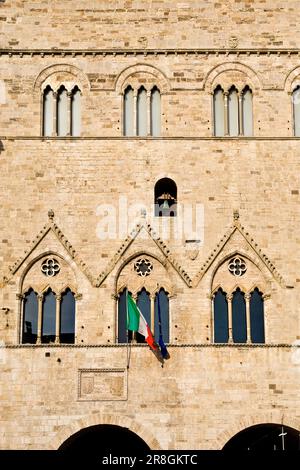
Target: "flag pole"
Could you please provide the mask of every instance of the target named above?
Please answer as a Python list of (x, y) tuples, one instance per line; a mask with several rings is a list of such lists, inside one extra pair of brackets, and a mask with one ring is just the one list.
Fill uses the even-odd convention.
[(126, 341), (127, 361), (127, 369), (129, 369), (130, 361), (129, 341), (128, 324), (128, 289), (126, 286)]

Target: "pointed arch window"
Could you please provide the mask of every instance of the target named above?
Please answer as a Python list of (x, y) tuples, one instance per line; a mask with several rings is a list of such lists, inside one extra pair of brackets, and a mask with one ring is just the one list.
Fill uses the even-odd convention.
[(147, 117), (147, 93), (144, 87), (142, 87), (138, 90), (137, 99), (137, 135), (140, 136), (147, 136), (147, 124), (148, 126)]
[(292, 94), (293, 111), (294, 127), (294, 136), (299, 137), (300, 137), (300, 85), (298, 85), (294, 90)]
[(154, 198), (155, 212), (155, 216), (173, 217), (177, 215), (177, 188), (176, 184), (172, 179), (168, 178), (161, 178), (156, 184), (154, 190)]
[(247, 334), (246, 311), (246, 305), (244, 293), (238, 288), (233, 294), (232, 303), (232, 335), (234, 343), (246, 343), (247, 339)]
[(75, 86), (71, 94), (71, 136), (80, 136), (81, 130), (81, 92), (77, 85)]
[(169, 297), (166, 291), (162, 288), (155, 294), (155, 311), (154, 330), (154, 334), (157, 345), (161, 334), (164, 342), (165, 343), (169, 343)]
[(42, 327), (42, 343), (46, 343), (55, 342), (56, 330), (56, 298), (54, 293), (50, 288), (44, 296), (43, 304)]
[(213, 96), (213, 100), (214, 120), (214, 135), (217, 136), (224, 136), (225, 134), (225, 123), (224, 116), (225, 118), (224, 103), (224, 93), (223, 89), (219, 86), (215, 89)]
[(237, 89), (233, 86), (229, 91), (228, 98), (228, 134), (231, 136), (238, 136), (239, 134), (239, 102)]
[(265, 343), (264, 320), (264, 305), (263, 294), (256, 287), (251, 294), (250, 303), (250, 315), (251, 335), (251, 339), (252, 343)]
[(133, 90), (131, 86), (128, 86), (125, 91), (124, 94), (124, 120), (123, 118), (124, 134), (126, 136), (133, 136), (134, 134), (134, 99)]
[(59, 329), (60, 343), (66, 343), (71, 344), (75, 343), (75, 297), (73, 293), (68, 287), (61, 297), (60, 314), (60, 327)]
[(213, 304), (213, 309), (214, 315), (213, 313), (214, 329), (214, 343), (228, 343), (228, 327), (229, 329), (228, 320), (228, 306), (226, 294), (220, 287), (215, 294), (213, 300), (214, 306)]
[(249, 86), (247, 86), (243, 89), (242, 94), (242, 128), (241, 133), (245, 136), (252, 136), (253, 134), (253, 105), (252, 92)]
[(249, 294), (244, 294), (239, 287), (231, 294), (226, 294), (220, 287), (213, 297), (213, 315), (214, 343), (265, 343), (264, 314), (264, 297), (257, 287)]
[(161, 135), (161, 98), (159, 89), (155, 86), (151, 91), (150, 103), (151, 109), (150, 108), (151, 125), (150, 129), (151, 131), (151, 135), (156, 137)]
[(75, 295), (68, 287), (62, 295), (56, 295), (50, 287), (44, 294), (37, 294), (31, 289), (25, 294), (23, 302), (23, 316), (22, 335), (21, 339), (22, 343), (40, 344), (41, 343), (75, 343)]
[(23, 318), (22, 339), (22, 343), (26, 343), (35, 344), (37, 339), (38, 317), (38, 305), (37, 294), (31, 289), (24, 295), (23, 306)]
[[(161, 331), (164, 343), (169, 343), (169, 299), (168, 294), (162, 287), (153, 297), (144, 287), (138, 293), (135, 298), (136, 303), (143, 315), (155, 337), (156, 342), (159, 343), (160, 331)], [(127, 317), (126, 294), (126, 288), (118, 295), (118, 338), (117, 336), (118, 343), (127, 343)], [(139, 334), (128, 331), (128, 341), (131, 342), (133, 340), (139, 343), (144, 343), (144, 337)], [(159, 317), (158, 308), (160, 308), (161, 326), (161, 330), (159, 324)]]
[(42, 132), (43, 136), (80, 136), (81, 132), (81, 92), (77, 84), (70, 93), (67, 90), (64, 85), (61, 85), (56, 94), (48, 84), (43, 93), (43, 114)]
[[(149, 291), (148, 293), (144, 287), (137, 295), (136, 303), (138, 307), (142, 313), (146, 321), (150, 327), (151, 329), (151, 304)], [(136, 336), (136, 341), (139, 343), (144, 343), (145, 341), (143, 336), (141, 336), (137, 331)]]
[(43, 135), (46, 136), (52, 136), (53, 134), (53, 124), (54, 102), (54, 96), (52, 88), (48, 85), (45, 89), (43, 93)]
[(233, 84), (226, 93), (219, 84), (215, 89), (213, 95), (213, 112), (214, 134), (216, 136), (253, 136), (253, 95), (251, 89), (247, 84), (240, 93)]
[(133, 89), (131, 85), (128, 85), (124, 91), (123, 98), (123, 136), (141, 136), (139, 137), (153, 136), (157, 137), (161, 135), (161, 93), (157, 86), (155, 86), (148, 92), (144, 86), (142, 86), (138, 89)]

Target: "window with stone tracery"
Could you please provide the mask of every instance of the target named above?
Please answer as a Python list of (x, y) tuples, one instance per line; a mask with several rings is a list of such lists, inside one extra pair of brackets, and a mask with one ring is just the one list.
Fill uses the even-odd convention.
[(47, 85), (43, 92), (43, 136), (80, 136), (81, 130), (81, 92), (78, 86), (76, 84), (69, 93), (66, 87), (62, 84), (55, 92), (50, 85)]
[(32, 264), (24, 276), (22, 290), (18, 296), (21, 303), (22, 319), (21, 323), (22, 327), (20, 339), (22, 343), (38, 344), (45, 343), (75, 343), (75, 325), (76, 299), (79, 295), (75, 293), (74, 287), (76, 278), (72, 269), (66, 261), (57, 255), (50, 254), (43, 257)]
[(144, 338), (137, 333), (127, 332), (127, 313), (126, 294), (130, 294), (145, 318), (158, 343), (160, 334), (161, 334), (165, 343), (169, 342), (170, 338), (169, 333), (169, 304), (171, 284), (167, 270), (158, 260), (145, 254), (140, 254), (125, 265), (120, 272), (117, 282), (117, 318), (116, 337), (118, 343), (126, 343), (128, 333), (128, 340), (135, 342), (144, 342)]
[(247, 85), (240, 92), (233, 84), (229, 89), (225, 90), (219, 85), (215, 89), (213, 95), (213, 112), (214, 134), (216, 136), (253, 136), (253, 97), (251, 88)]
[(149, 89), (142, 85), (138, 89), (134, 89), (131, 85), (128, 85), (125, 90), (123, 96), (123, 136), (138, 136), (142, 137), (151, 136), (156, 137), (161, 135), (161, 95), (157, 86), (153, 86)]
[(214, 343), (265, 343), (265, 296), (259, 287), (255, 286), (255, 280), (260, 286), (264, 284), (263, 276), (254, 264), (241, 256), (236, 255), (223, 263), (216, 272), (213, 281), (212, 307), (213, 319), (213, 339)]

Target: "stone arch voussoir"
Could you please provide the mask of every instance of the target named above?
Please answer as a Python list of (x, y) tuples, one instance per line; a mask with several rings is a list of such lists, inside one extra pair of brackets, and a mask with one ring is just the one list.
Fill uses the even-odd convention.
[(126, 428), (135, 433), (152, 449), (160, 451), (161, 447), (158, 441), (153, 435), (152, 433), (136, 420), (124, 416), (101, 414), (100, 412), (99, 414), (88, 416), (77, 420), (66, 426), (63, 426), (61, 430), (57, 433), (55, 437), (49, 444), (49, 449), (56, 450), (71, 436), (83, 429), (92, 426), (105, 424), (114, 425)]

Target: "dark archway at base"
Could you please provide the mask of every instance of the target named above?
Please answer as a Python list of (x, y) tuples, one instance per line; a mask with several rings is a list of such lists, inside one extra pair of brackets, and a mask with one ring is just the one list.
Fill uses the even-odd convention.
[[(299, 431), (290, 427), (278, 424), (260, 424), (245, 429), (234, 436), (227, 442), (223, 448), (223, 450), (253, 450), (258, 451), (281, 450), (300, 450), (300, 436)], [(282, 431), (285, 435), (282, 436)]]
[(97, 425), (85, 428), (71, 436), (60, 446), (59, 451), (63, 451), (75, 453), (94, 455), (101, 455), (112, 454), (117, 455), (125, 451), (126, 451), (126, 455), (144, 453), (150, 450), (149, 446), (138, 435), (126, 428), (114, 425)]

